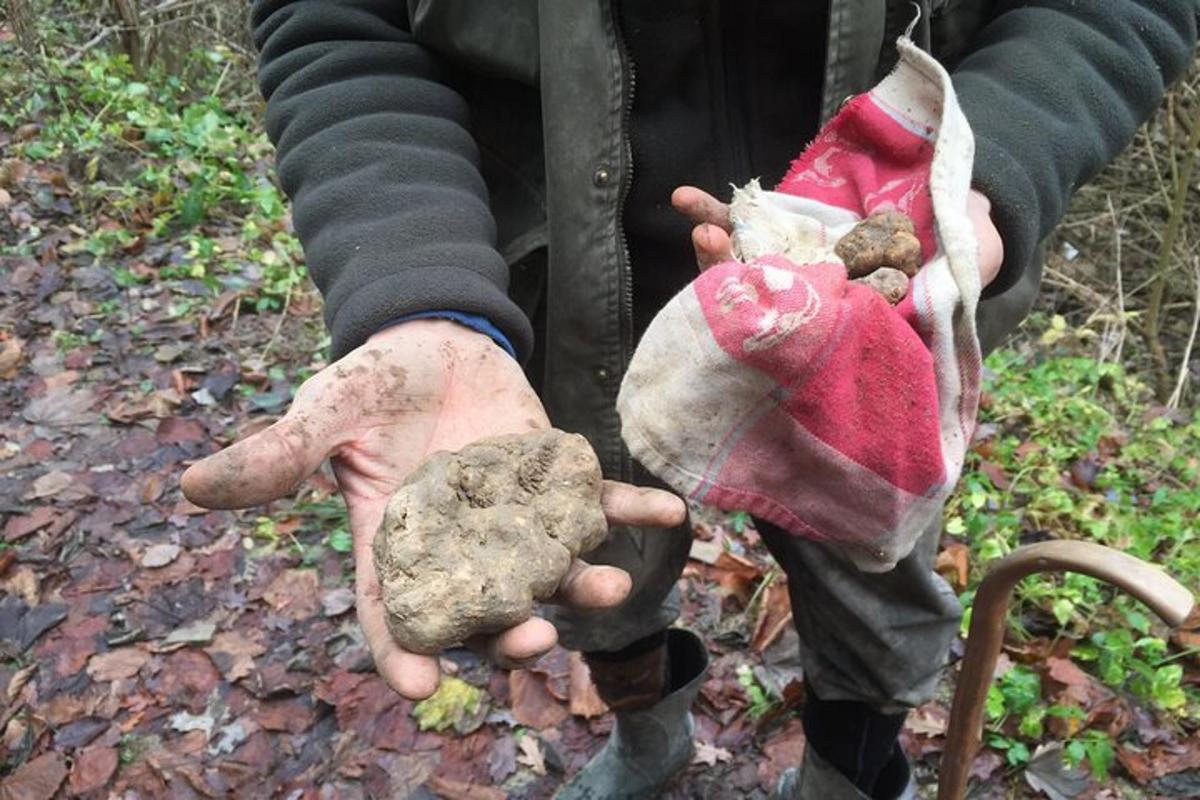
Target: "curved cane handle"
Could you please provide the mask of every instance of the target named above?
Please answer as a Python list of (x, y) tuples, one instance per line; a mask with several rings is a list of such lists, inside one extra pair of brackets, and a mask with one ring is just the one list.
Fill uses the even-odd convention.
[(1190, 591), (1158, 567), (1119, 551), (1093, 543), (1074, 541), (1050, 541), (1022, 547), (993, 565), (979, 587), (975, 596), (966, 651), (954, 699), (939, 779), (938, 800), (959, 800), (964, 797), (970, 766), (980, 746), (984, 705), (1003, 641), (1009, 601), (1016, 582), (1034, 573), (1071, 571), (1087, 575), (1117, 586), (1141, 601), (1172, 627), (1180, 626), (1193, 610), (1194, 599)]

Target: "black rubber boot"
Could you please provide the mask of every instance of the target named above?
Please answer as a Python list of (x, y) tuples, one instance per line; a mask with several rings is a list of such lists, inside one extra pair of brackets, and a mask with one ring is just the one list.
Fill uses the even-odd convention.
[[(879, 795), (866, 794), (838, 770), (825, 760), (811, 747), (806, 747), (800, 768), (788, 770), (781, 776), (772, 800), (882, 800)], [(902, 770), (903, 776), (897, 782), (901, 787), (896, 794), (888, 793), (886, 800), (917, 800), (917, 792), (905, 754), (898, 746), (893, 756), (893, 763), (889, 762), (888, 772), (894, 775)]]
[(698, 692), (708, 665), (708, 655), (703, 643), (694, 633), (681, 629), (669, 629), (666, 636), (667, 694), (652, 705), (643, 709), (616, 711), (613, 731), (603, 749), (554, 795), (557, 800), (638, 800), (656, 797), (659, 789), (691, 761), (694, 751), (694, 725), (690, 708)]

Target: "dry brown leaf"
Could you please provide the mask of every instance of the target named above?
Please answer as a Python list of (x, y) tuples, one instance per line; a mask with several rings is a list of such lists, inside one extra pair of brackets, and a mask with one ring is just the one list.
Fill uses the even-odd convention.
[(434, 775), (429, 781), (428, 785), (438, 796), (447, 800), (506, 800), (508, 794), (499, 788), (478, 785), (453, 780)]
[(69, 782), (69, 789), (72, 794), (78, 795), (97, 790), (107, 785), (116, 770), (118, 762), (118, 752), (116, 748), (98, 745), (85, 748), (76, 755)]
[(209, 645), (204, 648), (223, 674), (227, 681), (234, 682), (251, 674), (254, 668), (254, 658), (264, 654), (267, 649), (262, 640), (262, 632), (256, 629), (227, 631), (217, 634)]
[(67, 775), (64, 756), (59, 753), (50, 752), (28, 761), (7, 777), (0, 784), (0, 800), (49, 800), (54, 797)]
[(571, 651), (568, 658), (569, 678), (569, 710), (571, 714), (588, 718), (600, 716), (608, 711), (608, 707), (600, 697), (590, 677), (590, 672), (580, 652)]
[(546, 685), (547, 678), (544, 674), (521, 670), (511, 672), (509, 678), (511, 705), (513, 716), (520, 724), (539, 730), (557, 726), (568, 716), (568, 711), (550, 692)]
[(709, 577), (731, 594), (744, 606), (748, 603), (763, 573), (763, 569), (748, 559), (723, 551), (712, 566), (707, 568)]
[[(23, 342), (19, 339), (14, 337), (0, 340), (0, 379), (8, 380), (15, 376), (23, 355)], [(3, 198), (0, 196), (0, 208), (4, 208)]]
[(287, 569), (280, 573), (271, 583), (263, 594), (263, 598), (276, 612), (297, 620), (308, 618), (318, 613), (320, 606), (319, 579), (316, 572), (308, 569)]
[(67, 472), (56, 470), (45, 474), (34, 480), (30, 489), (24, 495), (25, 500), (35, 500), (54, 496), (71, 486), (74, 481), (73, 477)]
[(957, 591), (961, 592), (967, 587), (969, 576), (969, 548), (963, 543), (952, 543), (939, 553), (935, 561), (934, 569)]
[(12, 542), (29, 535), (50, 524), (60, 515), (52, 506), (37, 506), (28, 515), (20, 516), (15, 516), (9, 519), (4, 528), (4, 537), (6, 541)]
[(760, 608), (756, 617), (752, 641), (752, 646), (755, 652), (761, 653), (776, 641), (793, 619), (787, 585), (786, 578), (781, 574), (763, 593)]
[(89, 660), (87, 666), (87, 672), (94, 680), (102, 682), (117, 680), (134, 677), (150, 658), (150, 654), (135, 646), (121, 648), (92, 656)]
[(1126, 747), (1118, 748), (1117, 756), (1121, 763), (1138, 782), (1144, 784), (1162, 777), (1187, 770), (1200, 768), (1200, 731), (1184, 741), (1152, 745), (1148, 750), (1136, 750)]

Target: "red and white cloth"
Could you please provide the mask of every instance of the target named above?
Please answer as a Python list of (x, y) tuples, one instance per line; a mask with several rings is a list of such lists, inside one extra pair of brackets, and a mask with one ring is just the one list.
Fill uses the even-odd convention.
[[(653, 319), (632, 360), (617, 401), (625, 441), (636, 459), (686, 497), (727, 510), (744, 509), (800, 536), (836, 543), (864, 571), (886, 571), (907, 555), (923, 531), (941, 514), (942, 503), (956, 484), (975, 423), (982, 366), (974, 319), (980, 290), (976, 236), (966, 212), (975, 144), (945, 69), (905, 39), (899, 41), (899, 66), (873, 90), (850, 101), (803, 153), (773, 193), (752, 185), (736, 192), (732, 204), (736, 260), (707, 269)], [(872, 289), (849, 281), (833, 245), (862, 218), (882, 210), (901, 210), (913, 220), (922, 245), (923, 265), (900, 304), (892, 307)]]

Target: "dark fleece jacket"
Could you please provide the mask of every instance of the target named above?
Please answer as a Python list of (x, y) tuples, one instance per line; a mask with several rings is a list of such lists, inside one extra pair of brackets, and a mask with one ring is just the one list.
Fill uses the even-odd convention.
[[(525, 357), (533, 341), (529, 322), (507, 295), (508, 270), (495, 245), (495, 227), (464, 100), (443, 79), (441, 65), (409, 35), (405, 2), (391, 0), (255, 0), (252, 17), (261, 57), (260, 80), (268, 104), (267, 129), (278, 149), (280, 181), (294, 202), (294, 217), (313, 278), (325, 297), (335, 356), (343, 355), (396, 316), (425, 310), (448, 309), (487, 316)], [(953, 74), (960, 102), (977, 136), (976, 186), (993, 201), (993, 216), (1006, 246), (1006, 264), (992, 294), (1014, 283), (1038, 243), (1060, 221), (1070, 194), (1124, 147), (1160, 101), (1166, 85), (1186, 69), (1196, 44), (1200, 0), (1013, 0), (997, 3), (995, 12)]]

